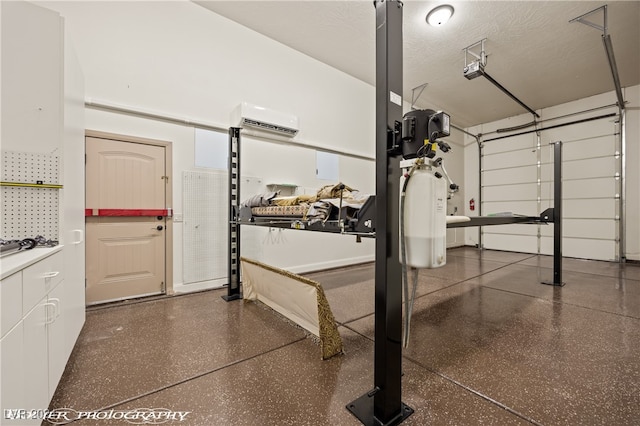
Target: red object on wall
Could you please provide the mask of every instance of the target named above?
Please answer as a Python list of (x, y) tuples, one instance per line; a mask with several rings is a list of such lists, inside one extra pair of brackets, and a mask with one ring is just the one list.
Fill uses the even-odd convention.
[(469, 209), (472, 211), (476, 210), (475, 209), (475, 201), (472, 197), (472, 199), (470, 199), (469, 204)]
[(98, 216), (121, 217), (159, 216), (168, 216), (168, 209), (85, 209), (85, 216)]

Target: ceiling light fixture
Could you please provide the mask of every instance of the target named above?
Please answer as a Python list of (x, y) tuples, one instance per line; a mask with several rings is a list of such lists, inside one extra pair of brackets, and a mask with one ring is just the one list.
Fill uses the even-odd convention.
[(427, 23), (432, 26), (437, 27), (444, 25), (451, 17), (454, 12), (454, 8), (450, 5), (440, 5), (433, 9), (427, 14), (426, 19)]

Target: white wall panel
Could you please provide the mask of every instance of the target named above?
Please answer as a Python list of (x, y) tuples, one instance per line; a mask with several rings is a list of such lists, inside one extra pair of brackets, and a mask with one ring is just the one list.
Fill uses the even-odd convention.
[(627, 106), (626, 113), (626, 171), (627, 185), (626, 190), (625, 233), (626, 255), (628, 259), (640, 261), (640, 167), (637, 167), (640, 163), (640, 129), (640, 86), (636, 86), (623, 89), (626, 101), (629, 102)]

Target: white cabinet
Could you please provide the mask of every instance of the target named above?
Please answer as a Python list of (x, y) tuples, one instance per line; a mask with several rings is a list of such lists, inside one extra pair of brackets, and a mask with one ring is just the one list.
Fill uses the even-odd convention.
[[(59, 228), (58, 235), (43, 235), (59, 239), (63, 245), (53, 249), (35, 249), (0, 259), (0, 422), (1, 426), (19, 424), (41, 424), (38, 420), (16, 421), (6, 419), (4, 409), (46, 409), (58, 383), (85, 320), (84, 193), (84, 82), (79, 63), (65, 34), (64, 21), (58, 13), (25, 1), (6, 2), (0, 0), (2, 47), (0, 54), (2, 89), (0, 111), (2, 150), (38, 154), (51, 154), (60, 160), (61, 178), (60, 203), (53, 207), (40, 201), (33, 206), (56, 211), (42, 217), (55, 217)], [(18, 222), (30, 221), (31, 209), (15, 209)], [(15, 213), (3, 200), (1, 211)], [(4, 233), (3, 238), (15, 237)]]
[(10, 331), (1, 338), (0, 343), (0, 407), (3, 409), (0, 412), (0, 424), (11, 424), (4, 419), (5, 409), (18, 409), (23, 408), (24, 398), (24, 382), (23, 378), (24, 374), (23, 356), (24, 352), (23, 339), (23, 323), (21, 319)]
[(49, 400), (48, 372), (47, 336), (46, 323), (46, 306), (44, 300), (35, 305), (25, 316), (23, 320), (23, 364), (24, 372), (22, 382), (24, 389), (24, 397), (22, 403), (16, 407), (7, 407), (10, 408), (23, 408), (29, 410), (43, 408), (47, 408)]
[(22, 272), (18, 272), (2, 280), (2, 285), (0, 288), (0, 336), (3, 336), (22, 319), (23, 304), (22, 301)]
[(62, 375), (69, 355), (65, 331), (70, 326), (66, 322), (67, 316), (65, 288), (66, 282), (63, 281), (48, 294), (46, 305), (46, 321), (47, 343), (48, 365), (48, 393), (49, 397), (47, 403), (54, 393)]
[(2, 73), (2, 123), (1, 134), (3, 150), (11, 151), (44, 152), (50, 153), (59, 149), (62, 126), (62, 105), (61, 100), (63, 47), (62, 42), (62, 19), (58, 13), (23, 1), (1, 2), (2, 12)]
[[(6, 417), (6, 410), (43, 410), (47, 408), (59, 382), (70, 354), (69, 341), (76, 340), (85, 317), (82, 316), (80, 324), (72, 323), (71, 308), (75, 302), (69, 299), (63, 265), (65, 246), (52, 249), (34, 249), (30, 252), (16, 254), (8, 260), (3, 258), (0, 266), (11, 275), (4, 276), (0, 282), (0, 303), (2, 307), (2, 337), (0, 341), (0, 425), (40, 424), (41, 420), (33, 419), (12, 420)], [(20, 270), (20, 259), (24, 264)]]
[[(52, 249), (34, 249), (0, 259), (0, 425), (41, 424), (38, 420), (13, 421), (5, 417), (5, 409), (47, 409), (85, 320), (84, 192), (84, 84), (81, 70), (64, 30), (64, 21), (58, 13), (25, 1), (5, 2), (0, 0), (2, 47), (0, 54), (2, 88), (0, 111), (2, 150), (42, 155), (50, 154), (61, 160), (60, 167), (63, 188), (59, 190), (60, 202), (55, 205), (39, 201), (33, 206), (47, 210), (45, 217), (54, 218), (58, 235), (43, 235), (60, 240), (62, 246)], [(14, 209), (3, 202), (0, 211), (15, 213), (18, 224), (31, 220), (33, 209)], [(25, 238), (4, 233), (3, 238)]]

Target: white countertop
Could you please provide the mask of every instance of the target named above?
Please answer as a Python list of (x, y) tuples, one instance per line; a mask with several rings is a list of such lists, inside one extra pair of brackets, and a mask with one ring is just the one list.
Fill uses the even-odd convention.
[(32, 249), (13, 253), (0, 258), (0, 279), (3, 279), (17, 272), (42, 259), (62, 250), (62, 244), (54, 247), (36, 247)]

